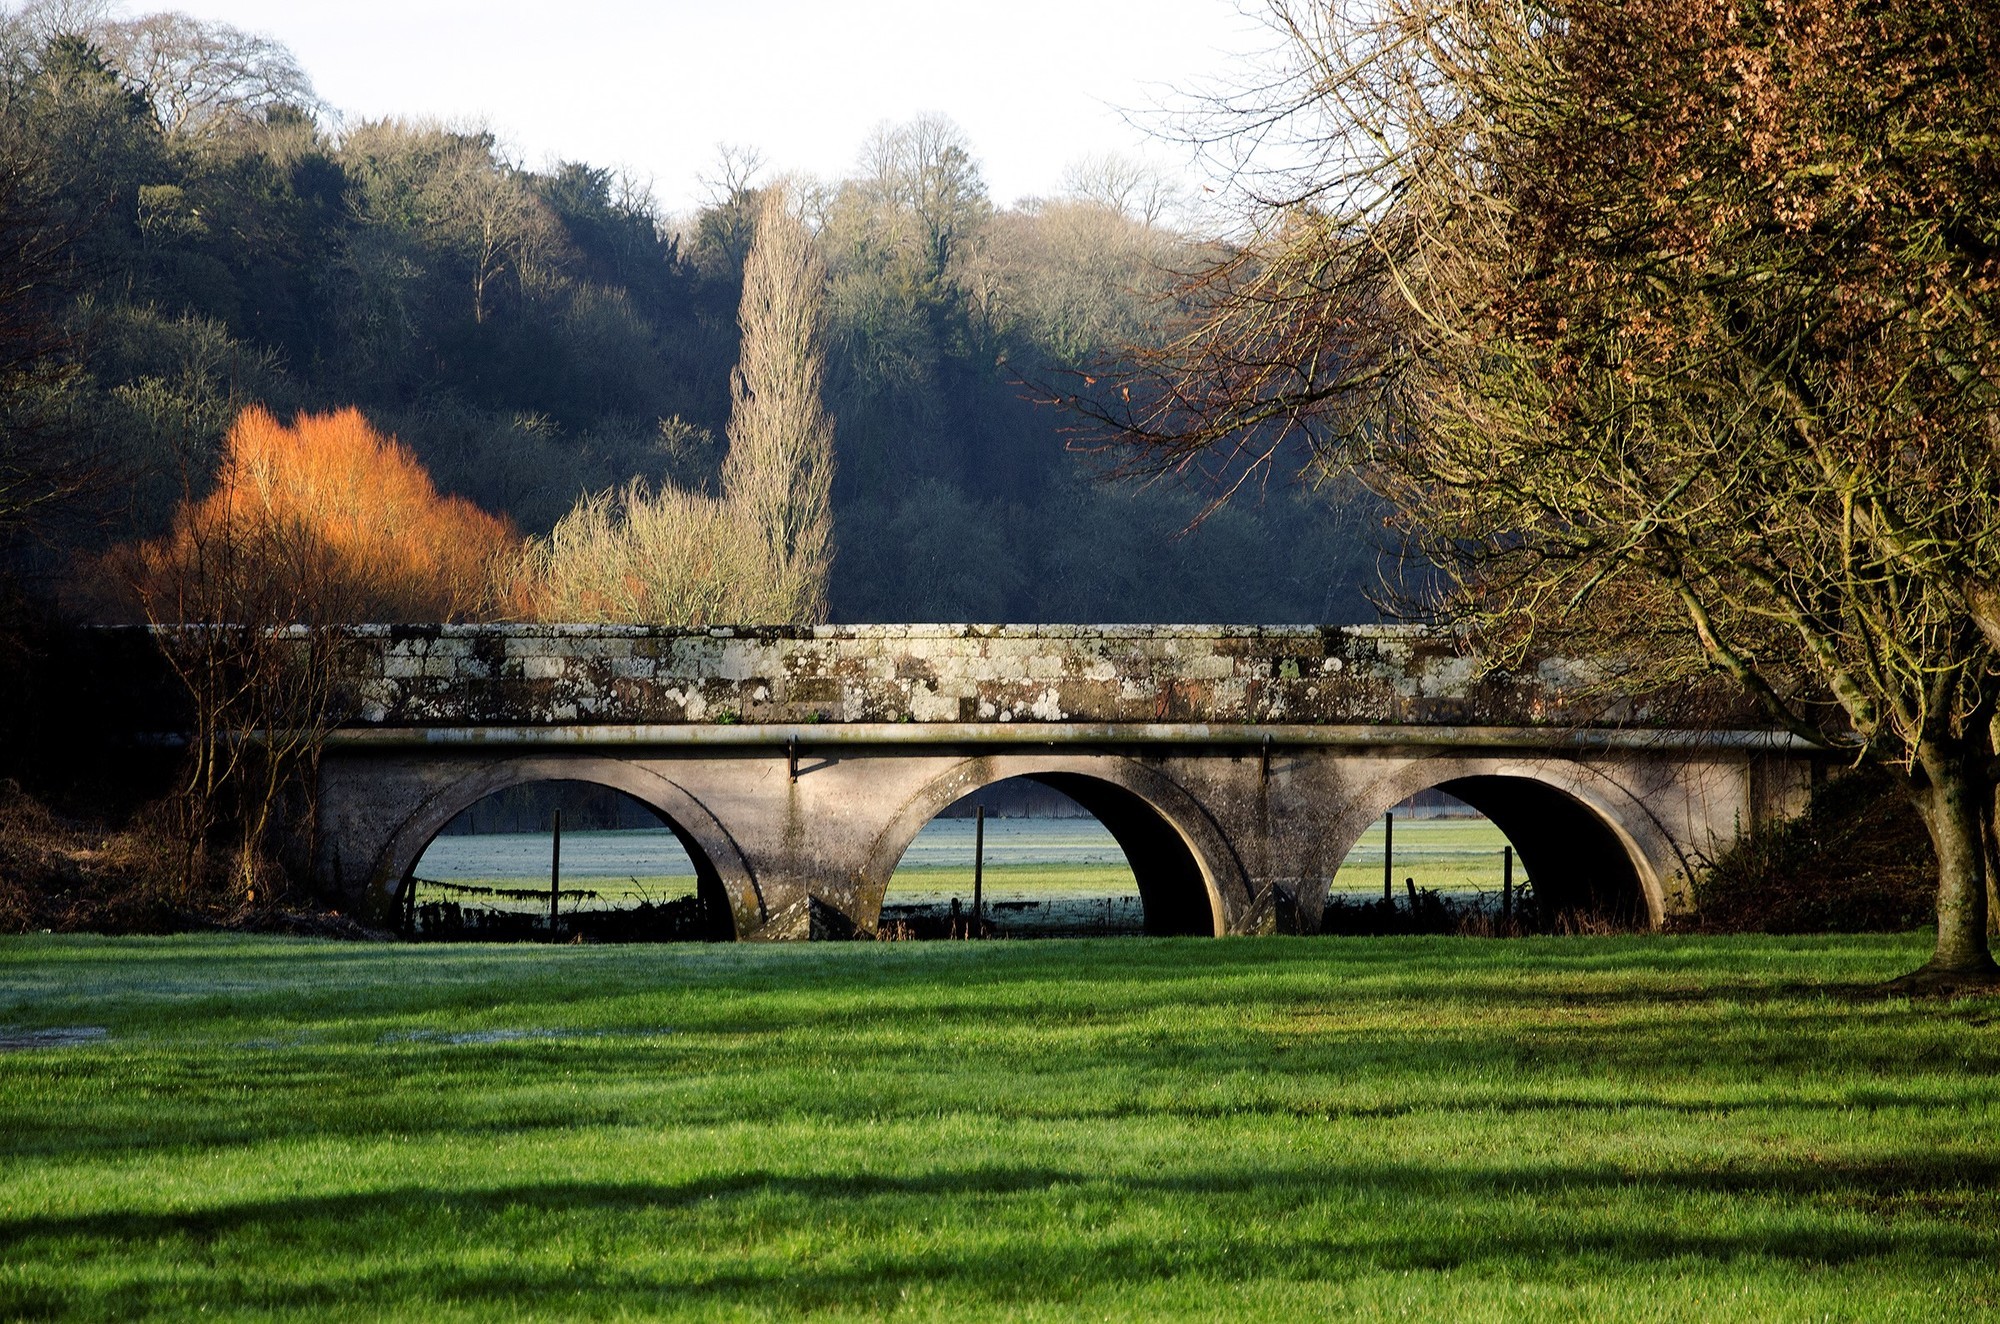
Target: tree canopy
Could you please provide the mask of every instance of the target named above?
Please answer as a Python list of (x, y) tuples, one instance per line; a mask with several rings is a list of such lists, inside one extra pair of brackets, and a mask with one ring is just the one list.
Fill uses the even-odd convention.
[(1400, 511), (1405, 530), (1453, 573), (1435, 609), (1474, 628), (1494, 656), (1555, 641), (1639, 660), (1659, 679), (1717, 669), (1748, 687), (1776, 722), (1830, 751), (1899, 768), (1940, 857), (1938, 975), (1991, 979), (1985, 928), (1994, 852), (1996, 670), (1993, 587), (2000, 575), (2000, 163), (2000, 38), (1977, 6), (1849, 0), (1750, 6), (1706, 0), (1395, 0), (1372, 6), (1277, 2), (1293, 63), (1250, 101), (1221, 107), (1220, 131), (1263, 135), (1243, 180), (1263, 227), (1260, 240), (1192, 286), (1190, 322), (1149, 361), (1124, 424), (1160, 465), (1225, 453), (1259, 463), (1289, 436), (1305, 436), (1324, 465), (1360, 473)]

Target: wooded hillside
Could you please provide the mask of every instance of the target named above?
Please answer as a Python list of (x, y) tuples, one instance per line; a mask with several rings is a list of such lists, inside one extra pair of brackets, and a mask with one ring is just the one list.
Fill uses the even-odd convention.
[[(15, 199), (10, 222), (61, 251), (15, 293), (51, 331), (8, 407), (9, 455), (71, 498), (41, 510), (15, 555), (44, 582), (69, 574), (76, 553), (166, 532), (180, 503), (207, 494), (232, 420), (253, 404), (282, 419), (352, 406), (416, 455), (440, 488), (541, 535), (586, 495), (645, 481), (696, 492), (720, 490), (743, 269), (765, 179), (736, 161), (695, 216), (667, 217), (643, 186), (581, 161), (528, 165), (483, 129), (399, 121), (341, 121), (282, 46), (185, 17), (81, 22), (46, 4), (0, 18), (0, 156)], [(833, 620), (1290, 621), (1372, 619), (1361, 592), (1376, 576), (1365, 520), (1344, 520), (1327, 499), (1287, 488), (1235, 501), (1184, 537), (1204, 498), (1180, 487), (1097, 483), (1074, 416), (1034, 398), (1121, 344), (1146, 341), (1158, 321), (1154, 301), (1204, 250), (1160, 222), (1157, 194), (1107, 164), (1079, 175), (1073, 196), (998, 206), (986, 191), (972, 147), (949, 121), (929, 118), (878, 132), (842, 181), (795, 181), (827, 271), (827, 408), (835, 423)]]

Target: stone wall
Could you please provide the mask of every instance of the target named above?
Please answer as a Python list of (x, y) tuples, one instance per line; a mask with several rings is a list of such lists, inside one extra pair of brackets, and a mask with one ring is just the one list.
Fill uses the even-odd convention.
[(835, 626), (777, 629), (671, 629), (628, 626), (512, 625), (502, 626), (356, 627), (347, 632), (352, 724), (391, 726), (740, 723), (996, 723), (1437, 724), (1715, 726), (1758, 724), (1726, 688), (1647, 695), (1629, 676), (1602, 665), (1552, 660), (1522, 674), (1485, 670), (1448, 635), (1416, 627), (1006, 626)]

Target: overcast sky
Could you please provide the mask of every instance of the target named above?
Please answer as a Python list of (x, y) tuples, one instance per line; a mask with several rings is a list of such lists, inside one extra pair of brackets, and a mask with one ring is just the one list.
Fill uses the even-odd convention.
[(678, 212), (698, 202), (719, 142), (759, 147), (774, 168), (831, 176), (846, 172), (871, 128), (937, 110), (959, 122), (975, 146), (996, 202), (1054, 192), (1066, 164), (1081, 156), (1114, 151), (1180, 170), (1185, 156), (1131, 124), (1184, 90), (1227, 79), (1235, 61), (1268, 45), (1269, 34), (1228, 0), (490, 0), (132, 0), (127, 15), (170, 7), (272, 35), (295, 50), (325, 101), (351, 116), (402, 115), (485, 121), (530, 166), (562, 157), (630, 170), (651, 182), (662, 204)]

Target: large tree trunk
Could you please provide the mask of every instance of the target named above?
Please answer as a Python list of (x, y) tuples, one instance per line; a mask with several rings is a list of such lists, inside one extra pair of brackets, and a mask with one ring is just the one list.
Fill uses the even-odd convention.
[(1966, 984), (2000, 982), (2000, 972), (1990, 952), (1987, 930), (1987, 841), (1989, 808), (1994, 802), (1993, 782), (1957, 742), (1924, 741), (1917, 748), (1922, 784), (1913, 788), (1917, 807), (1933, 842), (1938, 866), (1937, 937), (1932, 960), (1912, 979), (1927, 984)]

